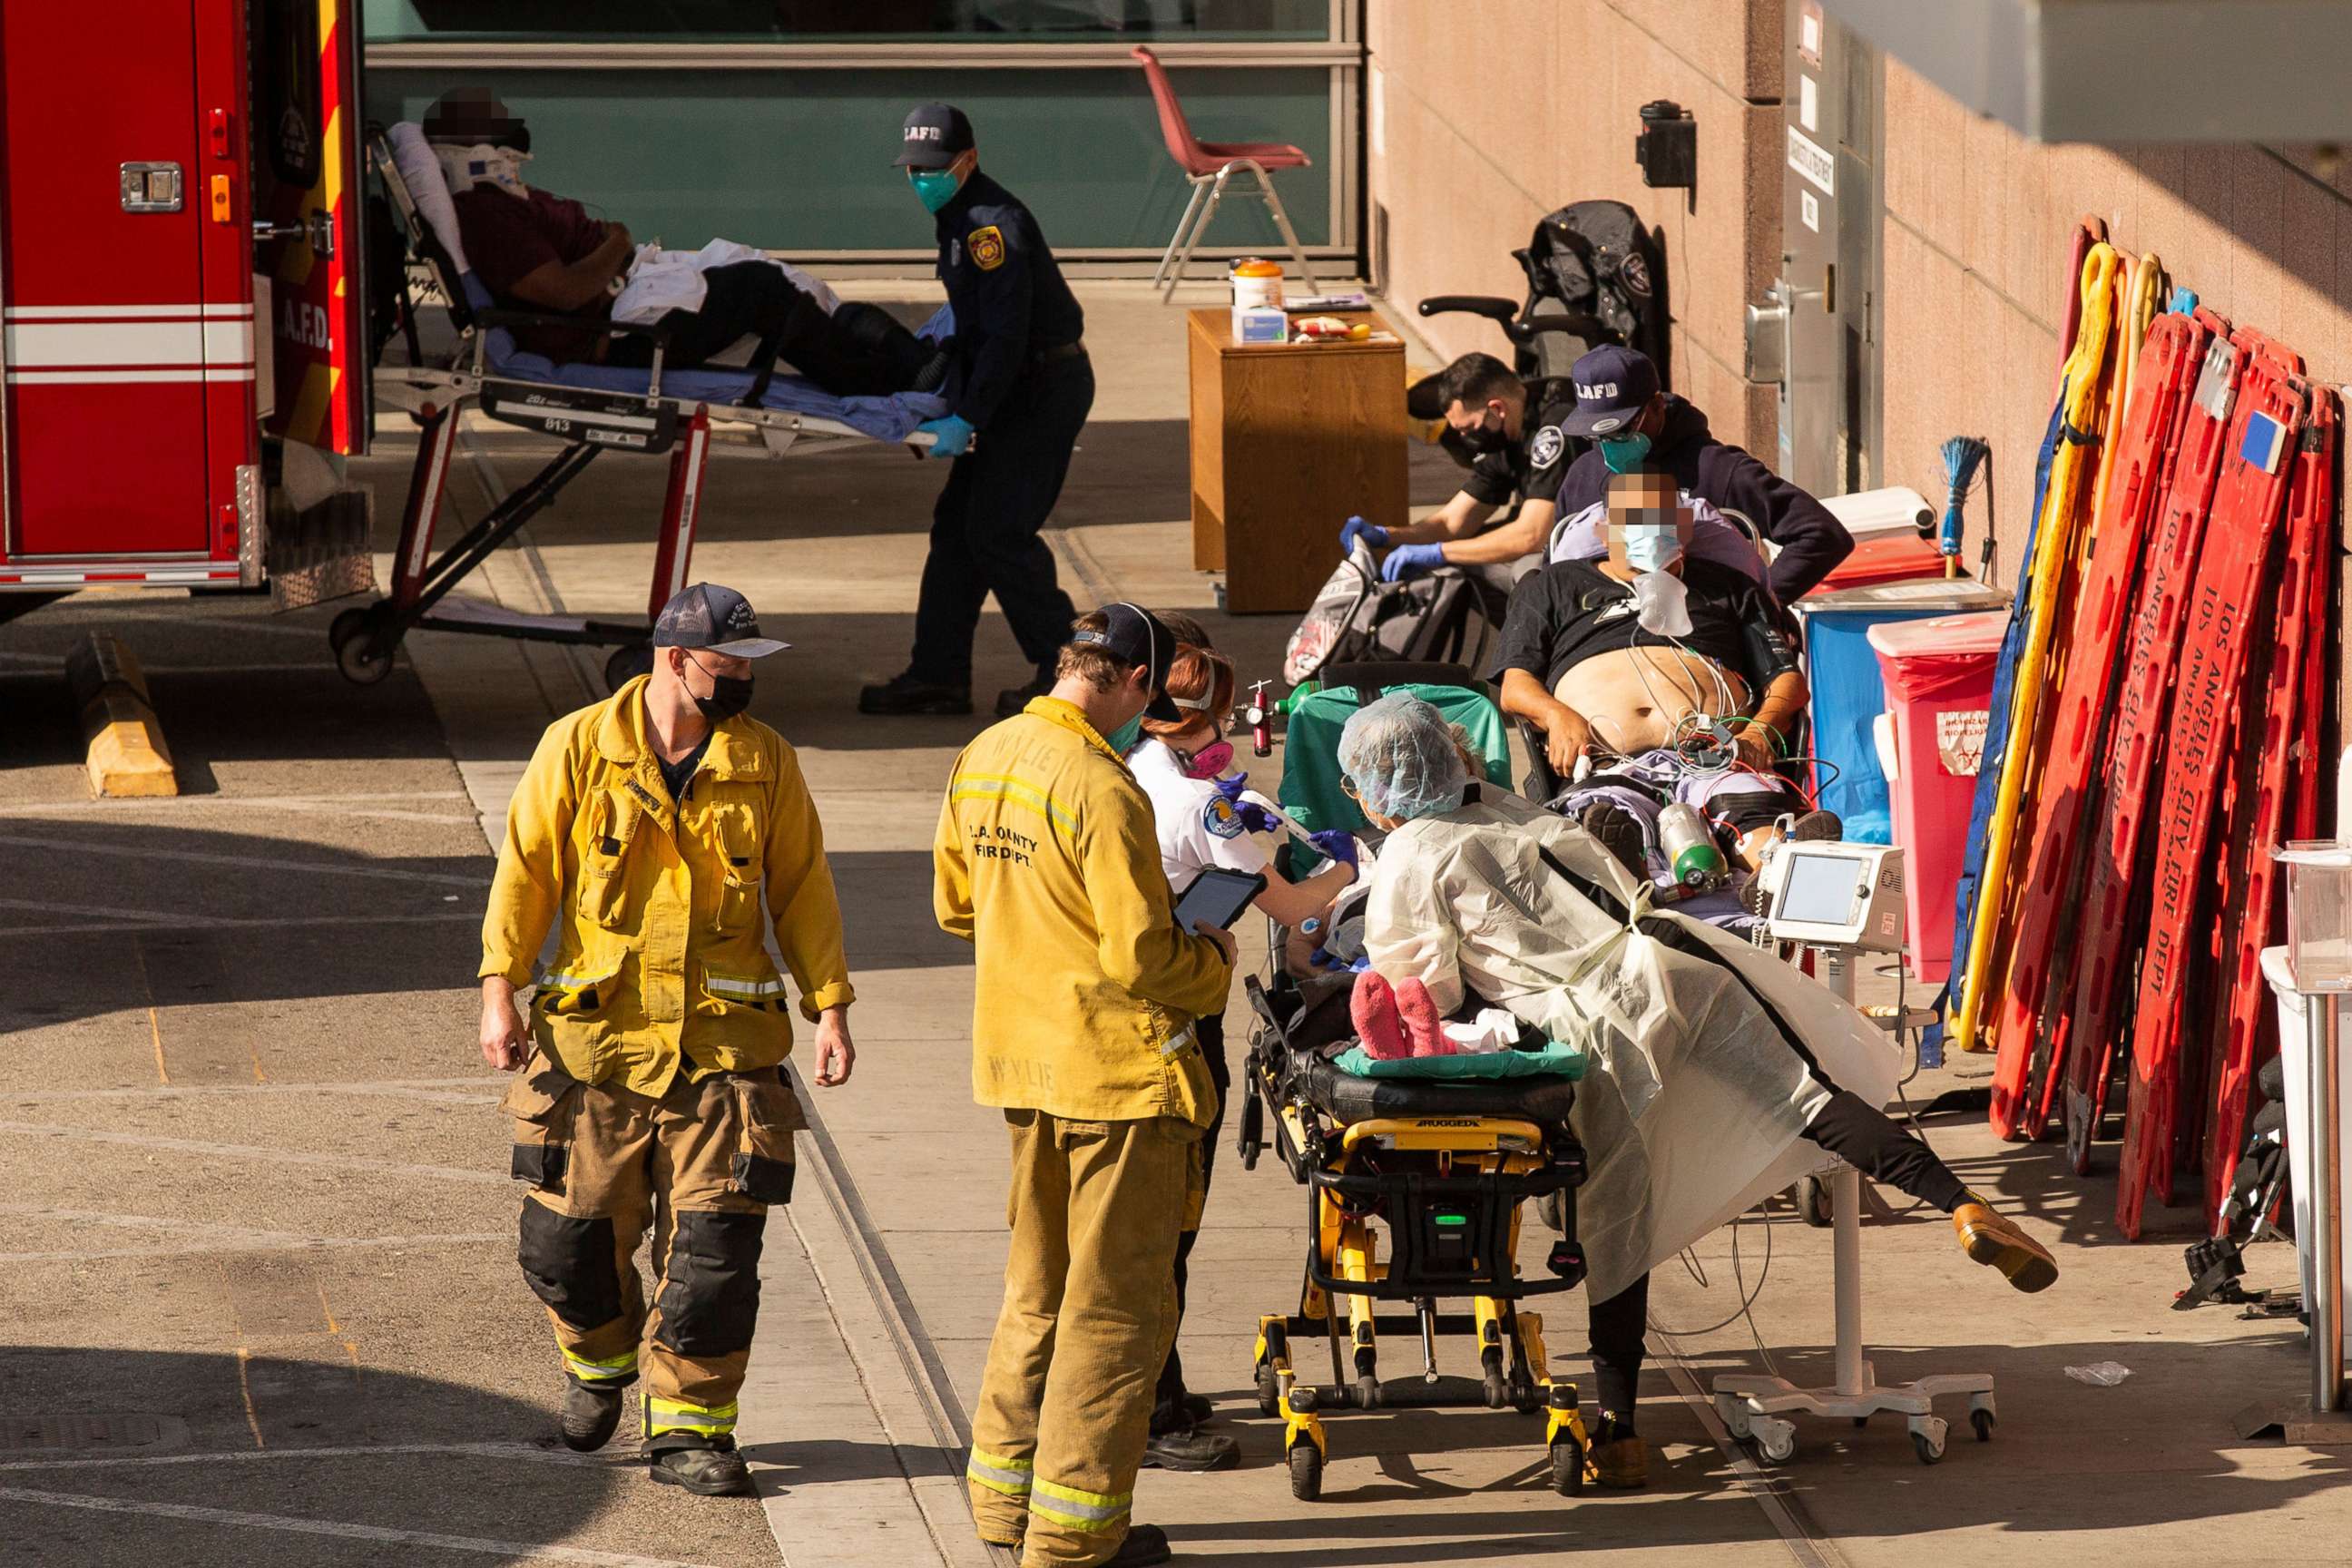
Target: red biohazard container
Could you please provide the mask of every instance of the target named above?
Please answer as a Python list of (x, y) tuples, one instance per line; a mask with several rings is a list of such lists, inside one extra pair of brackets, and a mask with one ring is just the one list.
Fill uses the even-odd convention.
[(1866, 634), (1880, 664), (1887, 698), (1892, 755), (1883, 758), (1888, 775), (1893, 841), (1906, 850), (1909, 972), (1923, 984), (1940, 984), (1948, 974), (1956, 889), (1984, 743), (1998, 655), (2010, 616), (2004, 610), (1875, 624)]

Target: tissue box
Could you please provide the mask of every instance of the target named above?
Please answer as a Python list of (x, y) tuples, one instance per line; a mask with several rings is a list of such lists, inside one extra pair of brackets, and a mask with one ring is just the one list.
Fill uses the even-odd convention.
[(1236, 309), (1232, 314), (1232, 329), (1234, 341), (1242, 344), (1279, 344), (1288, 341), (1288, 317), (1279, 307)]

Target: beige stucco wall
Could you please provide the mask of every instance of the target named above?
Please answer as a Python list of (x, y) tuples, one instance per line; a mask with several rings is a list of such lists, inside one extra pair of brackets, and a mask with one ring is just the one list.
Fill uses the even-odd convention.
[(2234, 144), (2102, 147), (2038, 145), (1971, 113), (1892, 59), (1885, 65), (1885, 477), (1941, 499), (1937, 445), (1950, 434), (1979, 435), (1993, 440), (2004, 560), (2013, 566), (2028, 520), (2033, 458), (2049, 415), (2058, 358), (2071, 230), (2082, 214), (2105, 218), (2111, 241), (2128, 254), (2154, 251), (2179, 284), (2238, 325), (2256, 327), (2300, 353), (2314, 377), (2335, 383), (2352, 377), (2352, 174), (2338, 169), (2326, 178), (2308, 150)]
[[(1772, 0), (1369, 0), (1368, 180), (1370, 201), (1386, 208), (1385, 288), (1408, 309), (1430, 294), (1477, 292), (1522, 297), (1525, 279), (1508, 253), (1526, 244), (1538, 218), (1572, 199), (1625, 200), (1664, 233), (1675, 325), (1673, 350), (1675, 387), (1708, 412), (1720, 436), (1769, 455), (1776, 434), (1773, 391), (1743, 379), (1743, 310), (1778, 269), (1781, 3)], [(1641, 104), (1661, 97), (1681, 102), (1697, 120), (1698, 171), (1695, 211), (1683, 192), (1647, 189), (1632, 157)], [(1432, 345), (1447, 357), (1474, 349), (1503, 353), (1501, 335), (1475, 318), (1455, 315), (1422, 323)]]
[[(1709, 412), (1718, 432), (1771, 461), (1776, 437), (1775, 390), (1743, 379), (1743, 310), (1778, 270), (1780, 219), (1782, 4), (1772, 0), (1370, 0), (1367, 163), (1370, 199), (1387, 212), (1382, 265), (1390, 296), (1408, 308), (1431, 293), (1523, 293), (1511, 249), (1525, 243), (1537, 217), (1570, 199), (1625, 200), (1664, 232), (1673, 299), (1676, 388)], [(1972, 113), (1890, 58), (1885, 65), (1882, 481), (1908, 484), (1941, 502), (1940, 442), (1957, 433), (1990, 438), (2005, 567), (2013, 565), (2028, 521), (2032, 466), (2053, 393), (2070, 231), (2079, 214), (2100, 215), (2119, 247), (2155, 253), (2211, 307), (2299, 349), (2315, 378), (2352, 379), (2352, 165), (2323, 171), (2308, 150), (2243, 145), (2053, 146), (2032, 143)], [(1681, 101), (1698, 120), (1699, 185), (1694, 208), (1680, 192), (1647, 190), (1632, 158), (1640, 104), (1659, 97)], [(1472, 317), (1423, 322), (1439, 353), (1504, 348), (1499, 334)]]

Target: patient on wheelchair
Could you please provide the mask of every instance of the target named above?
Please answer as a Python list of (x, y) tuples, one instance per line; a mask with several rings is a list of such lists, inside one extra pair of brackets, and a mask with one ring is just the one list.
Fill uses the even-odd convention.
[(1761, 580), (1726, 563), (1720, 552), (1694, 552), (1696, 512), (1669, 473), (1639, 470), (1614, 476), (1609, 489), (1604, 556), (1560, 558), (1520, 582), (1511, 599), (1496, 666), (1503, 710), (1539, 730), (1556, 784), (1545, 805), (1574, 816), (1638, 873), (1661, 871), (1660, 810), (1684, 803), (1736, 837), (1737, 857), (1752, 872), (1785, 816), (1795, 820), (1795, 837), (1836, 838), (1841, 827), (1830, 814), (1811, 811), (1800, 790), (1776, 771), (1809, 700), (1788, 619)]
[(583, 204), (524, 184), (520, 166), (531, 157), (529, 128), (484, 89), (461, 87), (443, 96), (422, 123), (449, 186), (468, 264), (501, 309), (577, 318), (582, 325), (542, 324), (515, 328), (517, 347), (557, 363), (585, 361), (625, 366), (650, 365), (654, 342), (645, 336), (611, 334), (605, 322), (656, 326), (669, 333), (664, 368), (687, 369), (711, 363), (741, 339), (756, 340), (750, 365), (760, 373), (782, 365), (840, 397), (930, 390), (943, 379), (949, 360), (875, 305), (841, 301), (822, 280), (747, 247), (719, 240), (696, 253), (637, 245), (626, 226), (593, 217)]

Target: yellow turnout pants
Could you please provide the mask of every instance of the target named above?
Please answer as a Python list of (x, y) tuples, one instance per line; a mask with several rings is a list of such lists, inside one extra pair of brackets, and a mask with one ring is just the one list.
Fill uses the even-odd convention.
[(975, 1415), (968, 1481), (979, 1534), (998, 1543), (1024, 1540), (1024, 1568), (1091, 1568), (1115, 1554), (1126, 1535), (1158, 1378), (1176, 1328), (1177, 1306), (1172, 1270), (1178, 1234), (1200, 1186), (1202, 1129), (1176, 1118), (1082, 1122), (1028, 1110), (1008, 1110), (1013, 1169), (1007, 1216), (1012, 1237), (1003, 1301)]

